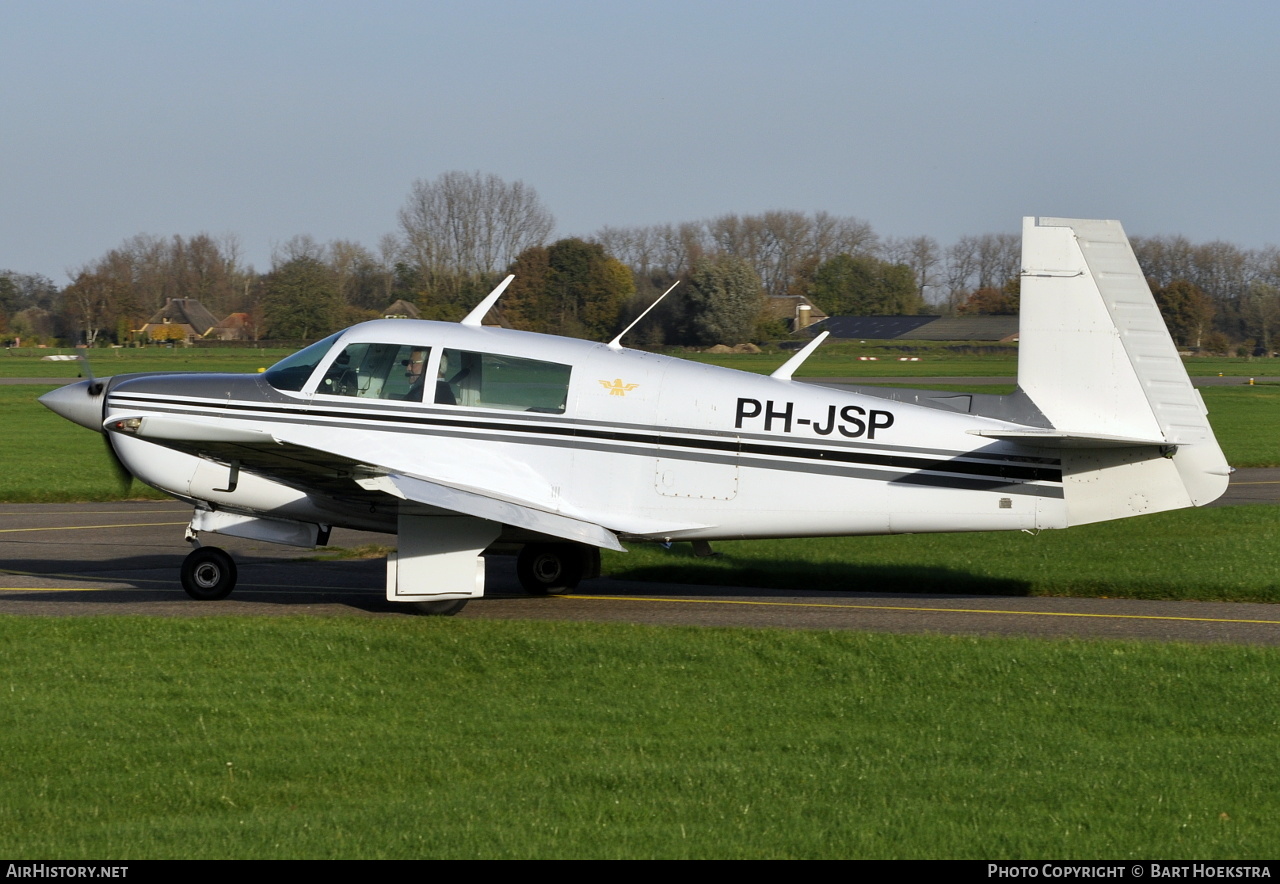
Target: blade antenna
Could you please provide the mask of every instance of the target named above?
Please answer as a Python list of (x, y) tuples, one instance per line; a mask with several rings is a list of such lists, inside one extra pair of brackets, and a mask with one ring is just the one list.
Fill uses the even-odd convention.
[(621, 339), (628, 332), (646, 316), (651, 311), (672, 291), (678, 286), (680, 280), (678, 280), (660, 296), (621, 332), (612, 340), (606, 345), (614, 350), (622, 350)]
[(830, 331), (823, 331), (804, 347), (770, 375), (771, 378), (790, 381), (794, 373), (829, 335)]
[(461, 325), (480, 327), (483, 319), (512, 281), (515, 275), (509, 275), (470, 312), (461, 321)]

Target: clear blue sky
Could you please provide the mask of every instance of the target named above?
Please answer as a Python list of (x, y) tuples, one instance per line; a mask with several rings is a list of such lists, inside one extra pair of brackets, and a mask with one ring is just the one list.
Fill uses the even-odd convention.
[(1274, 3), (982, 2), (537, 2), (78, 2), (7, 0), (0, 8), (0, 268), (48, 275), (57, 282), (133, 234), (238, 234), (248, 262), (265, 271), (273, 245), (299, 234), (356, 240), (372, 248), (390, 231), (414, 180), (456, 169), (489, 172), (534, 186), (557, 219), (557, 235), (588, 235), (601, 227), (674, 222), (778, 208), (858, 216), (884, 235), (933, 235), (945, 245), (965, 233), (1016, 232), (1023, 214), (1119, 218), (1131, 234), (1184, 234), (1195, 241), (1222, 239), (1250, 248), (1279, 242), (1280, 6)]

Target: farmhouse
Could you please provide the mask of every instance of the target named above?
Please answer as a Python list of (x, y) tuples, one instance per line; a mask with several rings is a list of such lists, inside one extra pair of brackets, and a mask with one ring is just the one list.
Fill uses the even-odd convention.
[(218, 324), (218, 320), (197, 299), (183, 298), (169, 298), (164, 306), (138, 329), (134, 330), (137, 335), (145, 335), (155, 341), (178, 341), (189, 343), (195, 338), (201, 337)]

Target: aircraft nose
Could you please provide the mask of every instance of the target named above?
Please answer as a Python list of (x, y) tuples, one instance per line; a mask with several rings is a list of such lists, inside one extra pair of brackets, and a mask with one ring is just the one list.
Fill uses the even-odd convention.
[(39, 402), (60, 416), (75, 423), (98, 432), (102, 432), (103, 410), (105, 391), (105, 383), (87, 379), (58, 388), (38, 398)]

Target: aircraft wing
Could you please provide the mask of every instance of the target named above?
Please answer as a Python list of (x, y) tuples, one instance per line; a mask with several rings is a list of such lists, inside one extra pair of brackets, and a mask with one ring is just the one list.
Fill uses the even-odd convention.
[(514, 501), (414, 476), (393, 473), (387, 475), (357, 480), (357, 484), (368, 490), (379, 490), (407, 500), (599, 547), (621, 551), (625, 551), (613, 532), (597, 524), (547, 511)]
[[(549, 511), (533, 501), (412, 474), (288, 438), (288, 429), (274, 431), (246, 429), (198, 419), (157, 415), (131, 417), (115, 415), (104, 426), (110, 432), (121, 432), (188, 454), (236, 465), (240, 468), (305, 491), (323, 494), (341, 502), (357, 503), (361, 498), (381, 498), (386, 495), (602, 548), (625, 551), (614, 530), (597, 523)], [(682, 525), (669, 527), (677, 531), (690, 527)]]

